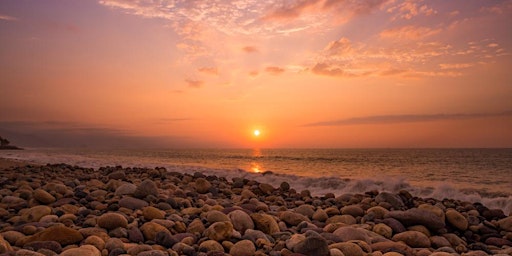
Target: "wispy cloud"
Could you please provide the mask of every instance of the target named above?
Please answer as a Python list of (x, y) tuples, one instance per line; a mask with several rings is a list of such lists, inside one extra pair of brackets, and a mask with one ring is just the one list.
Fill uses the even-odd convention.
[(419, 40), (440, 33), (442, 29), (433, 29), (428, 27), (414, 26), (409, 25), (403, 27), (387, 29), (382, 31), (380, 35), (382, 38), (398, 40)]
[(335, 120), (310, 123), (302, 125), (304, 127), (334, 126), (355, 125), (380, 124), (393, 124), (400, 123), (423, 122), (435, 121), (450, 120), (456, 120), (469, 119), (484, 118), (504, 116), (512, 116), (512, 110), (509, 111), (489, 113), (447, 114), (424, 114), (402, 115), (383, 115), (359, 117)]
[(265, 68), (265, 71), (269, 73), (274, 75), (278, 75), (284, 72), (286, 70), (280, 67), (274, 66), (269, 66)]
[(214, 67), (202, 67), (198, 69), (198, 71), (204, 73), (208, 74), (217, 75), (219, 73), (218, 68)]
[(420, 0), (421, 1), (406, 0), (406, 1), (395, 4), (387, 9), (387, 13), (394, 13), (392, 20), (400, 19), (404, 19), (409, 20), (419, 15), (429, 16), (437, 13), (437, 11), (427, 5), (422, 3), (424, 1)]
[(0, 20), (9, 21), (17, 21), (18, 19), (18, 18), (6, 15), (4, 15), (0, 14)]
[(257, 48), (258, 47), (252, 46), (246, 46), (242, 48), (243, 51), (247, 53), (255, 53), (259, 51)]
[(199, 80), (190, 79), (186, 79), (185, 81), (188, 87), (195, 88), (201, 88), (204, 83), (203, 81)]

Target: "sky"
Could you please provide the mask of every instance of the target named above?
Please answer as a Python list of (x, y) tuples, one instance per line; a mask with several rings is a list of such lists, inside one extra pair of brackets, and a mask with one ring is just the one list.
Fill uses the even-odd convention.
[(454, 0), (411, 1), (393, 0), (170, 0), (44, 0), (0, 0), (0, 135), (21, 146), (111, 147), (280, 148), (481, 147), (512, 147), (512, 1)]

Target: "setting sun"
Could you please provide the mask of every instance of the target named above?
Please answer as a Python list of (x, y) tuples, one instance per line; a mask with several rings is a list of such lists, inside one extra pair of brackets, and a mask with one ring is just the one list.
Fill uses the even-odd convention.
[(253, 136), (257, 136), (256, 137), (260, 135), (261, 134), (259, 130), (254, 130), (253, 134), (255, 135)]

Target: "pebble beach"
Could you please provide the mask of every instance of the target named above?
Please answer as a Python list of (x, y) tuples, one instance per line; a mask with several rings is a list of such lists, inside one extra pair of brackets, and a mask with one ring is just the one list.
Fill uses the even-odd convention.
[(398, 193), (371, 191), (364, 193), (347, 193), (336, 196), (334, 192), (315, 197), (307, 190), (297, 191), (284, 181), (278, 187), (244, 178), (226, 178), (199, 173), (187, 174), (169, 171), (164, 168), (128, 168), (119, 166), (94, 169), (64, 164), (28, 165), (24, 163), (2, 160), (0, 166), (0, 255), (68, 255), (114, 256), (121, 255), (145, 256), (186, 255), (223, 255), (244, 256), (248, 255), (299, 256), (303, 255), (336, 256), (465, 255), (512, 255), (512, 215), (500, 209), (491, 209), (479, 203), (471, 203), (447, 198), (442, 200), (414, 197), (404, 189)]

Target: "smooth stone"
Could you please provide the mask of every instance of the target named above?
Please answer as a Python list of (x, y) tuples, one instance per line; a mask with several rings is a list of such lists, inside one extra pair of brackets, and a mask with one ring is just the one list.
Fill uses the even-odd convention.
[(391, 211), (385, 215), (386, 218), (393, 218), (408, 226), (415, 225), (423, 225), (428, 228), (434, 230), (438, 230), (445, 227), (445, 223), (443, 218), (442, 220), (439, 216), (428, 210), (416, 208), (414, 208), (404, 211)]
[(33, 195), (34, 199), (43, 204), (50, 204), (56, 201), (56, 198), (52, 195), (46, 191), (42, 189), (36, 189), (35, 191), (34, 189)]
[(445, 237), (439, 236), (431, 236), (429, 238), (431, 242), (431, 246), (434, 248), (448, 247), (452, 245), (450, 243)]
[(102, 250), (105, 248), (105, 241), (101, 238), (97, 236), (93, 235), (86, 237), (85, 240), (81, 243), (83, 244), (87, 244), (95, 246), (97, 249), (101, 251)]
[(366, 242), (369, 243), (371, 242), (371, 238), (368, 234), (369, 231), (361, 228), (358, 228), (347, 226), (343, 227), (341, 227), (337, 229), (333, 232), (333, 234), (340, 238), (341, 241), (346, 242), (352, 240), (361, 240)]
[(203, 235), (207, 237), (212, 240), (221, 241), (231, 238), (234, 229), (232, 224), (228, 221), (224, 221), (226, 222), (218, 222), (214, 223), (207, 228), (204, 232)]
[(306, 236), (303, 234), (293, 234), (290, 238), (286, 240), (285, 244), (288, 249), (292, 251), (294, 250), (294, 247), (302, 241), (306, 239)]
[(120, 180), (125, 179), (126, 175), (126, 173), (122, 170), (117, 170), (119, 171), (115, 171), (111, 173), (107, 176), (109, 178), (107, 179), (111, 179)]
[(395, 210), (399, 210), (405, 207), (404, 203), (400, 197), (400, 196), (387, 192), (381, 192), (374, 199), (377, 204), (384, 202), (389, 203)]
[(100, 251), (95, 247), (91, 245), (83, 245), (77, 248), (72, 248), (64, 251), (59, 255), (62, 256), (79, 256), (77, 255), (84, 256), (100, 256), (102, 255)]
[(152, 206), (146, 206), (148, 207), (144, 207), (142, 212), (145, 220), (150, 221), (154, 219), (164, 219), (165, 217), (165, 212), (156, 208)]
[(258, 230), (247, 229), (242, 238), (243, 239), (252, 241), (254, 243), (260, 239), (263, 239), (269, 241), (269, 240), (266, 235), (262, 231)]
[(367, 209), (366, 213), (369, 214), (373, 214), (374, 219), (383, 219), (385, 215), (390, 211), (381, 206), (374, 206), (368, 209)]
[(109, 238), (105, 243), (105, 249), (108, 249), (106, 250), (111, 251), (115, 249), (119, 248), (124, 250), (124, 243), (121, 239), (117, 238)]
[(312, 219), (317, 221), (324, 222), (329, 218), (329, 217), (325, 210), (324, 210), (320, 208), (317, 210), (316, 210), (312, 216)]
[(372, 231), (384, 237), (389, 239), (392, 237), (393, 233), (393, 232), (392, 228), (387, 225), (383, 223), (377, 223), (372, 229)]
[(283, 211), (285, 212), (281, 212), (280, 217), (281, 220), (290, 225), (295, 226), (304, 221), (309, 222), (310, 220), (305, 216), (301, 214), (290, 211)]
[(336, 249), (340, 250), (343, 254), (344, 255), (357, 256), (364, 256), (366, 255), (361, 248), (357, 244), (349, 242), (340, 242), (338, 243), (334, 243), (329, 245), (328, 248), (331, 249)]
[(208, 240), (203, 242), (199, 245), (199, 249), (200, 251), (211, 252), (220, 252), (224, 253), (224, 249), (222, 245), (218, 242), (214, 240)]
[(326, 224), (337, 223), (343, 223), (348, 225), (352, 225), (357, 223), (357, 220), (351, 215), (346, 214), (342, 215), (337, 215), (333, 216), (326, 220)]
[(449, 209), (445, 212), (445, 216), (448, 223), (449, 223), (456, 228), (463, 231), (467, 230), (469, 224), (467, 219), (460, 213), (457, 211), (453, 209)]
[(254, 229), (254, 223), (251, 217), (245, 212), (241, 210), (235, 210), (233, 211), (232, 211), (227, 215), (229, 218), (234, 227), (234, 229), (244, 234), (247, 229)]
[(118, 213), (110, 212), (111, 213), (106, 213), (97, 218), (97, 223), (99, 227), (104, 228), (108, 230), (111, 230), (120, 227), (126, 228), (128, 224), (127, 220), (123, 215)]
[(195, 180), (195, 188), (198, 193), (203, 194), (208, 193), (212, 186), (210, 182), (207, 180), (203, 178), (199, 178)]
[(132, 247), (127, 248), (127, 253), (131, 255), (138, 255), (143, 252), (148, 251), (154, 250), (153, 249), (150, 245), (146, 244), (139, 244)]
[(145, 201), (140, 199), (128, 196), (126, 196), (121, 199), (120, 199), (118, 203), (120, 207), (131, 209), (131, 210), (140, 209), (149, 205), (148, 202)]
[(1, 233), (0, 236), (0, 240), (2, 236), (8, 243), (9, 243), (14, 245), (18, 239), (25, 237), (26, 236), (22, 233), (18, 231), (10, 230), (11, 231), (6, 231)]
[[(293, 210), (295, 211), (295, 212), (303, 215), (309, 218), (313, 218), (313, 216), (315, 213), (314, 207), (313, 206), (304, 204), (305, 205), (301, 205)], [(319, 210), (321, 209), (320, 207)]]
[(233, 255), (242, 256), (251, 256), (255, 255), (256, 251), (256, 247), (255, 247), (254, 243), (249, 240), (242, 240), (237, 242), (229, 249), (229, 254)]
[(212, 210), (208, 212), (206, 218), (209, 223), (222, 222), (227, 221), (231, 221), (231, 219), (225, 214), (217, 210)]
[(143, 224), (140, 228), (140, 230), (143, 234), (146, 240), (150, 240), (155, 241), (156, 236), (158, 232), (168, 232), (170, 236), (171, 235), (170, 231), (165, 227), (155, 222), (151, 221), (152, 222), (147, 222)]
[(134, 193), (134, 196), (137, 198), (143, 199), (151, 195), (157, 197), (158, 195), (158, 188), (156, 184), (156, 183), (151, 180), (147, 179), (146, 179), (140, 183)]
[(431, 246), (430, 239), (424, 234), (418, 231), (407, 231), (400, 233), (393, 236), (392, 240), (397, 242), (401, 241), (405, 243), (411, 247), (418, 248), (427, 248)]
[(137, 227), (131, 227), (128, 231), (128, 240), (131, 242), (136, 243), (140, 243), (144, 242), (144, 236), (140, 229)]
[(38, 205), (33, 207), (32, 207), (27, 210), (22, 214), (20, 219), (25, 222), (38, 222), (43, 216), (50, 215), (52, 212), (52, 208), (48, 206), (44, 205)]
[(256, 228), (267, 234), (273, 234), (280, 231), (279, 225), (273, 216), (263, 213), (254, 213), (250, 215), (250, 216), (254, 222)]
[(363, 216), (364, 214), (364, 210), (358, 205), (347, 205), (349, 206), (342, 207), (340, 210), (341, 214), (344, 215), (350, 215), (354, 217)]
[(412, 250), (409, 246), (402, 242), (386, 241), (382, 242), (373, 243), (370, 245), (372, 250), (373, 251), (384, 251), (389, 250), (391, 247), (395, 250), (401, 251), (410, 253), (407, 255), (413, 255)]
[(490, 237), (485, 240), (485, 244), (489, 245), (493, 245), (499, 247), (508, 246), (512, 246), (512, 241), (507, 240), (507, 239), (496, 237)]
[(332, 248), (328, 250), (330, 251), (329, 252), (330, 256), (345, 256), (342, 251), (336, 248)]
[(147, 250), (149, 251), (144, 251), (137, 254), (137, 256), (167, 256), (170, 254), (164, 251), (158, 250)]
[(162, 231), (161, 231), (156, 234), (155, 241), (158, 244), (163, 246), (167, 248), (171, 248), (172, 246), (178, 242), (178, 240), (168, 232)]
[(35, 241), (55, 241), (63, 246), (77, 243), (83, 240), (82, 234), (78, 231), (74, 229), (59, 225), (55, 225), (57, 226), (52, 226), (42, 231), (37, 233), (30, 237), (25, 241), (25, 244)]
[(260, 183), (258, 186), (259, 189), (266, 195), (271, 195), (272, 193), (275, 189), (272, 185), (264, 183)]
[(309, 236), (304, 240), (299, 242), (293, 249), (294, 252), (309, 256), (329, 256), (329, 249), (328, 244), (326, 240), (320, 236), (316, 235), (317, 236)]
[(135, 192), (137, 188), (138, 187), (134, 184), (130, 183), (125, 183), (121, 185), (116, 189), (114, 194), (118, 196), (127, 195), (133, 195)]
[(206, 228), (203, 223), (200, 219), (196, 218), (189, 224), (187, 228), (187, 232), (192, 233), (197, 233), (202, 234), (206, 229)]
[(507, 231), (512, 232), (512, 216), (508, 216), (510, 217), (507, 217), (497, 221), (497, 226), (501, 229)]
[(41, 249), (47, 249), (52, 251), (56, 253), (61, 253), (62, 251), (62, 247), (58, 242), (54, 241), (36, 241), (28, 243), (27, 243), (22, 247), (25, 249), (29, 249), (35, 251), (37, 251)]
[(8, 252), (13, 251), (13, 249), (9, 242), (5, 240), (3, 236), (1, 234), (0, 236), (0, 253), (4, 253)]

